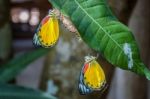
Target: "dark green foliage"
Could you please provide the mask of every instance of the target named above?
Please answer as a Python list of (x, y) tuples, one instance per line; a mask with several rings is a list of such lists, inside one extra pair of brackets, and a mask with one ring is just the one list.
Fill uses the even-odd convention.
[(2, 84), (1, 82), (0, 87), (0, 99), (57, 99), (52, 96), (48, 94), (40, 92), (41, 91), (36, 91), (32, 89), (28, 88), (21, 87), (12, 85)]
[(26, 53), (23, 54), (17, 57), (16, 57), (9, 62), (2, 66), (0, 66), (0, 82), (6, 82), (10, 80), (16, 76), (17, 74), (21, 72), (21, 70), (22, 70), (26, 67), (32, 62), (45, 54), (50, 50), (48, 49), (41, 48), (39, 49), (38, 49), (34, 51)]

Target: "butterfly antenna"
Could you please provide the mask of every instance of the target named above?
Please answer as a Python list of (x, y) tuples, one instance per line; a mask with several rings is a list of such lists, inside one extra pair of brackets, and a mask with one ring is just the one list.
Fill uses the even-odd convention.
[(109, 85), (106, 83), (103, 88), (102, 91), (102, 93), (107, 90), (107, 89)]
[(101, 99), (102, 95), (107, 89), (109, 85), (108, 84), (104, 84), (104, 86), (101, 91), (101, 93), (98, 98)]

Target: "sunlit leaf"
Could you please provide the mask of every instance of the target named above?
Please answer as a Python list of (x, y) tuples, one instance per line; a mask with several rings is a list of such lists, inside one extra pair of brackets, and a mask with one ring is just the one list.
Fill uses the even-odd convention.
[(78, 30), (83, 40), (93, 49), (101, 53), (110, 63), (123, 69), (129, 70), (141, 75), (145, 75), (149, 80), (150, 78), (150, 73), (149, 71), (143, 63), (140, 58), (138, 47), (131, 31), (128, 27), (119, 22), (116, 18), (112, 13), (106, 1), (108, 0), (49, 0), (53, 6), (69, 16), (71, 20), (74, 24)]

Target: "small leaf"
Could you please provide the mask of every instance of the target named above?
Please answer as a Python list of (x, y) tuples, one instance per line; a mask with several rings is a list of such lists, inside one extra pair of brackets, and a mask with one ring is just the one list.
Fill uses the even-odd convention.
[(26, 53), (24, 53), (24, 54), (17, 57), (16, 57), (9, 62), (5, 64), (2, 66), (0, 66), (0, 82), (6, 82), (10, 80), (16, 76), (17, 74), (21, 72), (21, 69), (22, 71), (25, 67), (29, 66), (27, 65), (29, 64), (38, 58), (42, 56), (48, 52), (49, 50), (50, 49), (45, 49), (42, 48), (38, 49), (34, 51)]
[(116, 18), (112, 13), (106, 1), (107, 0), (49, 0), (54, 7), (55, 7), (69, 16), (71, 20), (74, 24), (78, 30), (83, 40), (93, 49), (101, 53), (107, 60), (108, 61), (115, 66), (119, 67), (123, 69), (129, 70), (141, 75), (145, 75), (148, 78), (150, 78), (150, 72), (143, 63), (140, 58), (139, 51), (138, 47), (131, 31), (128, 27), (119, 22)]
[(21, 87), (13, 85), (2, 84), (1, 82), (0, 87), (0, 99), (57, 99), (49, 94), (47, 94), (43, 92), (35, 90), (28, 88)]

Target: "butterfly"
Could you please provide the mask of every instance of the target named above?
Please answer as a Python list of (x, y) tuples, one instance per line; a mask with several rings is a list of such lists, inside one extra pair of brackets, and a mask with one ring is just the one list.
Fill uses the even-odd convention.
[(43, 19), (38, 27), (38, 28), (33, 38), (33, 41), (34, 45), (39, 46), (45, 47), (46, 48), (51, 47), (56, 44), (57, 40), (58, 42), (59, 34), (59, 25), (57, 16), (55, 14), (54, 10), (50, 10), (48, 15), (45, 17)]
[(82, 93), (82, 95), (90, 93), (94, 91), (99, 91), (103, 89), (104, 89), (104, 88), (106, 84), (106, 80), (105, 75), (103, 70), (99, 64), (95, 59), (96, 59), (96, 57), (90, 56), (86, 56), (85, 58), (85, 62), (80, 73), (79, 82), (79, 91), (81, 95)]

